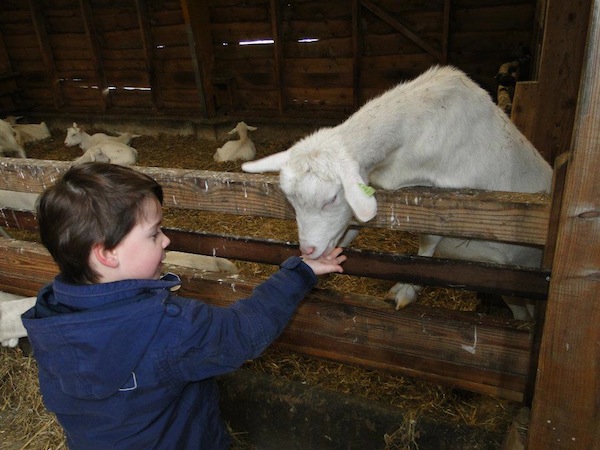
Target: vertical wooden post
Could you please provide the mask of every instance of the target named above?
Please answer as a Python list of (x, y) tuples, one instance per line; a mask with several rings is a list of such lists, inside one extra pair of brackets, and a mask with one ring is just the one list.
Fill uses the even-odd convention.
[(361, 9), (359, 0), (352, 0), (352, 35), (353, 57), (353, 73), (352, 82), (353, 104), (354, 111), (360, 107), (360, 97), (361, 81), (360, 79), (361, 71), (362, 50), (360, 28), (360, 13)]
[(201, 106), (201, 113), (206, 117), (214, 117), (216, 110), (214, 92), (210, 79), (212, 72), (214, 63), (214, 59), (208, 1), (206, 0), (181, 0), (181, 4), (187, 32), (191, 55)]
[(598, 406), (600, 386), (600, 172), (595, 170), (600, 150), (600, 0), (593, 0), (590, 23), (572, 142), (572, 150), (566, 177), (563, 203), (560, 214), (557, 243), (550, 286), (528, 437), (528, 450), (600, 449), (600, 410)]
[(29, 7), (33, 22), (33, 23), (37, 38), (47, 71), (48, 77), (51, 84), (51, 90), (53, 97), (54, 104), (56, 109), (60, 109), (64, 106), (65, 102), (56, 67), (54, 60), (42, 14), (37, 0), (29, 0)]
[(111, 105), (111, 99), (105, 72), (104, 72), (100, 45), (97, 31), (94, 23), (92, 7), (89, 0), (80, 0), (80, 8), (84, 25), (90, 48), (92, 63), (96, 79), (95, 81), (98, 87), (98, 92), (100, 100), (100, 104), (103, 111), (106, 111)]
[[(527, 105), (534, 108), (527, 135), (533, 144), (551, 164), (558, 155), (568, 150), (571, 137), (581, 73), (581, 64), (588, 23), (591, 0), (583, 0), (575, 2), (548, 0), (546, 6), (541, 54), (536, 65), (539, 69), (536, 77), (539, 82), (534, 93), (533, 104)], [(521, 123), (518, 118), (515, 123)]]
[(149, 15), (150, 12), (147, 4), (147, 0), (135, 0), (137, 12), (145, 59), (146, 69), (151, 90), (152, 95), (153, 107), (155, 111), (161, 110), (164, 106), (164, 102), (161, 85), (157, 75), (158, 71), (155, 55), (155, 45), (152, 36)]
[(444, 0), (443, 18), (442, 41), (442, 60), (439, 62), (444, 65), (448, 63), (448, 52), (449, 42), (450, 24), (451, 4), (451, 0)]
[(285, 98), (283, 86), (284, 82), (283, 73), (283, 47), (281, 27), (281, 10), (279, 0), (271, 0), (270, 3), (271, 25), (272, 34), (274, 42), (274, 62), (278, 109), (279, 114), (283, 116), (284, 110)]

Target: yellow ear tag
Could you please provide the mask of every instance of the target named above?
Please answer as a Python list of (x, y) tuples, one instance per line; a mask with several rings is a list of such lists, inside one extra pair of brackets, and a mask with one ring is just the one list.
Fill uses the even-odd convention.
[(376, 190), (372, 187), (362, 183), (359, 183), (359, 186), (362, 191), (369, 197), (373, 196), (375, 194)]

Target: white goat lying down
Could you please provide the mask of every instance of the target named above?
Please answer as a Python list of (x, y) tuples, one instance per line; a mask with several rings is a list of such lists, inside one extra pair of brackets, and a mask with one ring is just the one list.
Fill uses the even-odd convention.
[[(367, 222), (376, 215), (377, 205), (375, 197), (363, 188), (367, 183), (388, 191), (409, 186), (428, 186), (446, 188), (466, 188), (534, 193), (551, 189), (552, 168), (509, 119), (493, 102), (486, 92), (455, 67), (434, 67), (415, 79), (397, 86), (370, 101), (339, 126), (321, 129), (296, 143), (288, 150), (242, 165), (244, 171), (257, 173), (279, 171), (281, 188), (295, 209), (301, 250), (310, 257), (316, 258), (335, 245), (347, 245), (357, 233), (349, 233), (341, 240), (353, 216), (361, 222)], [(419, 255), (441, 257), (534, 267), (541, 264), (541, 251), (530, 247), (428, 235), (420, 238)], [(394, 299), (397, 310), (416, 300), (420, 286), (398, 283), (391, 290), (387, 297)], [(517, 319), (529, 319), (533, 310), (523, 307), (523, 300), (505, 298)]]
[(38, 124), (19, 124), (18, 121), (24, 116), (9, 116), (5, 119), (12, 127), (15, 132), (15, 139), (18, 145), (22, 147), (26, 144), (38, 142), (51, 138), (51, 134), (45, 122), (42, 122)]
[[(21, 192), (6, 190), (0, 190), (0, 206), (20, 210), (35, 211), (36, 203), (39, 196), (37, 193)], [(10, 238), (11, 236), (0, 226), (0, 236)]]
[(165, 260), (162, 262), (165, 264), (180, 266), (212, 272), (222, 272), (234, 274), (238, 273), (239, 270), (235, 264), (227, 259), (211, 256), (174, 251), (167, 251)]
[(22, 323), (21, 315), (35, 304), (36, 297), (25, 297), (0, 291), (0, 343), (2, 346), (15, 347), (18, 343), (19, 338), (27, 336), (27, 332)]
[(79, 164), (87, 162), (109, 162), (113, 164), (125, 165), (128, 166), (136, 164), (138, 155), (137, 150), (127, 144), (111, 141), (104, 141), (87, 149), (84, 154), (73, 161), (73, 164)]
[(16, 138), (16, 133), (10, 123), (4, 120), (0, 119), (0, 155), (6, 156), (13, 153), (16, 153), (16, 156), (22, 158), (26, 158), (26, 154), (22, 146), (17, 143)]
[(240, 140), (234, 140), (226, 142), (221, 148), (218, 148), (213, 157), (216, 162), (240, 160), (248, 161), (253, 159), (256, 154), (256, 149), (254, 144), (248, 136), (248, 131), (254, 131), (258, 128), (248, 125), (242, 121), (237, 124), (235, 128), (231, 130), (228, 134), (233, 134), (237, 132), (240, 136)]
[[(36, 297), (25, 297), (0, 291), (0, 342), (2, 346), (15, 347), (18, 343), (19, 338), (26, 337), (27, 333), (22, 323), (21, 315), (35, 304)], [(164, 264), (187, 267), (212, 272), (223, 272), (233, 274), (240, 272), (235, 264), (227, 259), (203, 255), (185, 253), (174, 251), (167, 251), (167, 255)]]
[(111, 136), (104, 133), (95, 133), (94, 135), (90, 135), (82, 129), (74, 122), (72, 127), (68, 127), (64, 144), (69, 147), (72, 146), (79, 145), (82, 150), (86, 150), (106, 141), (116, 142), (126, 144), (130, 144), (133, 138), (140, 137), (140, 135), (134, 134), (127, 132), (121, 133), (117, 136)]

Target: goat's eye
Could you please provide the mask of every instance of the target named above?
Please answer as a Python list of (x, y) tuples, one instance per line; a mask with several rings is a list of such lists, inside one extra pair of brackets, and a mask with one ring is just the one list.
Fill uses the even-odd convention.
[(333, 205), (336, 201), (338, 197), (337, 193), (334, 197), (333, 197), (323, 205), (323, 209), (327, 208), (329, 206)]

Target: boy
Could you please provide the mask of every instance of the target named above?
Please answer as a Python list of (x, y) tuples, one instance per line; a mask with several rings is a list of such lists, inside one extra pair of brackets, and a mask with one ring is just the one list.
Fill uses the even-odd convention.
[(220, 416), (215, 376), (233, 371), (248, 359), (255, 358), (280, 335), (302, 298), (316, 283), (316, 275), (342, 271), (341, 264), (345, 259), (339, 248), (317, 260), (288, 259), (274, 275), (255, 289), (251, 296), (223, 309), (171, 293), (181, 282), (173, 273), (161, 277), (161, 263), (170, 242), (161, 229), (163, 195), (161, 186), (153, 179), (128, 167), (102, 163), (89, 163), (71, 167), (60, 180), (41, 195), (37, 209), (41, 240), (59, 266), (60, 273), (52, 283), (41, 289), (35, 306), (22, 316), (39, 368), (40, 387), (47, 408), (55, 413), (65, 431), (69, 450), (84, 449), (221, 449), (230, 447), (230, 438)]

